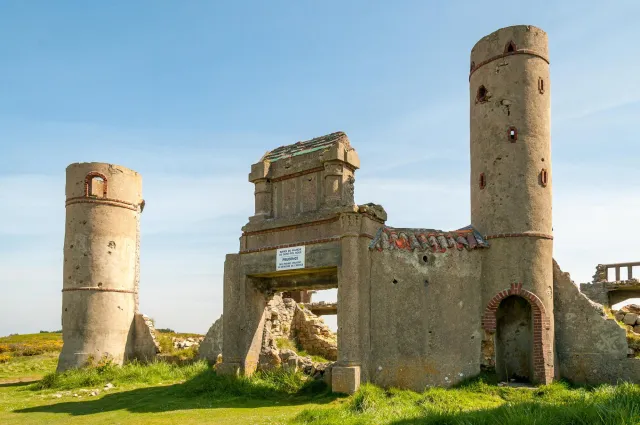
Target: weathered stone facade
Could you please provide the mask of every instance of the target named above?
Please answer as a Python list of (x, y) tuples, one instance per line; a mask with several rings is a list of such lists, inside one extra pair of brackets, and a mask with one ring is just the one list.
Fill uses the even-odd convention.
[[(480, 372), (482, 368), (493, 368), (502, 379), (521, 379), (544, 384), (561, 377), (581, 382), (613, 382), (617, 378), (639, 381), (639, 361), (627, 358), (628, 348), (623, 329), (601, 314), (602, 307), (587, 299), (553, 261), (549, 59), (546, 33), (536, 27), (520, 25), (499, 30), (481, 39), (472, 49), (470, 69), (471, 225), (452, 231), (387, 227), (385, 210), (377, 204), (355, 205), (353, 198), (355, 174), (360, 162), (346, 135), (340, 132), (273, 150), (252, 166), (249, 179), (255, 186), (256, 211), (242, 231), (239, 253), (229, 254), (225, 262), (224, 301), (225, 319), (222, 373), (251, 374), (259, 364), (261, 343), (269, 316), (264, 310), (273, 292), (338, 288), (338, 360), (331, 373), (334, 392), (354, 392), (362, 382), (420, 390), (429, 385), (449, 386)], [(294, 265), (281, 266), (284, 261), (296, 261)], [(303, 259), (290, 255), (296, 251)]]

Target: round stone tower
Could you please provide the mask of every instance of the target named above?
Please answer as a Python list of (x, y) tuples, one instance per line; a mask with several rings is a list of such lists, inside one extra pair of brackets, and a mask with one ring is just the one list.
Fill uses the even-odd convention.
[[(484, 314), (483, 324), (488, 336), (495, 337), (495, 364), (497, 372), (504, 378), (523, 377), (535, 382), (549, 382), (554, 377), (553, 320), (551, 151), (550, 146), (550, 85), (547, 34), (540, 29), (532, 26), (519, 25), (500, 29), (479, 40), (471, 51), (470, 83), (471, 218), (473, 226), (489, 240), (490, 248), (484, 252), (482, 281)], [(527, 317), (530, 321), (521, 322), (526, 329), (517, 331), (516, 317)], [(529, 335), (529, 343), (526, 338), (513, 335)]]
[(62, 314), (63, 346), (58, 365), (58, 372), (82, 366), (89, 360), (99, 360), (106, 357), (120, 365), (130, 356), (133, 349), (134, 317), (138, 309), (139, 257), (139, 219), (144, 203), (142, 199), (142, 179), (138, 173), (120, 166), (101, 163), (73, 163), (66, 168), (66, 222), (64, 248)]

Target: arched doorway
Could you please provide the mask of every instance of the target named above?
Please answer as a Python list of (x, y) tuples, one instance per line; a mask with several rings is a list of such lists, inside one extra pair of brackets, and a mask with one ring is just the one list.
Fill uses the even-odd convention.
[(520, 382), (529, 382), (533, 380), (533, 331), (532, 308), (528, 301), (519, 296), (510, 295), (501, 301), (496, 312), (496, 335), (495, 339), (496, 369), (499, 379), (506, 381), (513, 379)]
[[(501, 319), (501, 338), (508, 333), (508, 327), (502, 326), (512, 322), (517, 315), (510, 313), (509, 304), (523, 301), (529, 305), (529, 316), (531, 322), (530, 333), (531, 347), (529, 353), (532, 365), (529, 369), (528, 379), (535, 383), (549, 384), (553, 379), (554, 373), (554, 364), (552, 348), (553, 336), (548, 334), (551, 325), (550, 320), (541, 301), (534, 293), (522, 288), (522, 283), (512, 283), (508, 289), (504, 289), (493, 296), (486, 306), (482, 320), (482, 326), (490, 340), (496, 350), (492, 353), (496, 370), (499, 376), (504, 379), (508, 376), (512, 376), (508, 364), (505, 373), (504, 360), (504, 353), (509, 352), (510, 345), (504, 345), (500, 348), (502, 352), (499, 356), (497, 352), (498, 346), (498, 336), (496, 335), (498, 326), (498, 309), (502, 306)], [(511, 301), (502, 305), (503, 300), (513, 296), (520, 301)]]

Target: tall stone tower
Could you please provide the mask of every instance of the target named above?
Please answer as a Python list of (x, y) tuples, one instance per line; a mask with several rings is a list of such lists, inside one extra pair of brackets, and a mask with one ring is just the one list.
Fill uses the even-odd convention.
[(58, 371), (82, 366), (91, 358), (98, 360), (106, 356), (119, 365), (136, 354), (136, 338), (140, 339), (140, 332), (136, 333), (136, 318), (138, 307), (140, 227), (140, 214), (144, 205), (142, 197), (142, 177), (137, 173), (124, 167), (103, 163), (73, 163), (66, 168), (66, 222), (64, 248), (64, 266), (62, 307), (63, 349), (59, 358)]
[[(504, 378), (521, 375), (536, 382), (549, 382), (554, 377), (554, 354), (552, 253), (553, 249), (550, 129), (550, 85), (547, 34), (534, 26), (519, 25), (500, 29), (479, 40), (471, 51), (470, 82), (471, 217), (473, 226), (489, 239), (492, 248), (484, 253), (482, 278), (484, 314), (483, 325), (488, 337), (495, 338), (496, 371)], [(519, 325), (525, 326), (525, 333), (517, 330)], [(522, 335), (532, 335), (528, 343)], [(531, 321), (518, 321), (523, 317)]]

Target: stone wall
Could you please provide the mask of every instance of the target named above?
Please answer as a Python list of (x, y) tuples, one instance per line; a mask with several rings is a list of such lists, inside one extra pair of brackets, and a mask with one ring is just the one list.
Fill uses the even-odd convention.
[(212, 325), (205, 336), (204, 340), (200, 342), (198, 357), (199, 359), (206, 360), (211, 364), (215, 364), (218, 360), (218, 356), (222, 354), (223, 330), (223, 316), (221, 315)]
[(314, 314), (306, 308), (302, 308), (296, 304), (293, 323), (294, 335), (296, 341), (301, 348), (311, 354), (321, 356), (329, 360), (337, 361), (337, 341), (336, 334), (329, 329), (324, 320)]
[(615, 383), (619, 381), (640, 382), (640, 360), (627, 357), (628, 347), (625, 330), (618, 326), (614, 319), (607, 318), (602, 305), (595, 303), (582, 294), (567, 273), (563, 272), (554, 260), (554, 305), (555, 311), (556, 349), (560, 376), (576, 383), (586, 384)]
[(422, 391), (427, 385), (449, 386), (481, 372), (481, 349), (484, 333), (481, 327), (482, 314), (480, 277), (481, 265), (480, 251), (460, 251), (453, 249), (443, 253), (393, 250), (371, 251), (371, 305), (376, 307), (371, 309), (370, 353), (368, 368), (369, 380), (378, 385), (407, 388)]
[(131, 337), (127, 345), (128, 357), (144, 362), (149, 362), (154, 360), (160, 351), (160, 347), (155, 334), (155, 330), (153, 322), (148, 316), (137, 313), (134, 317), (130, 334)]

